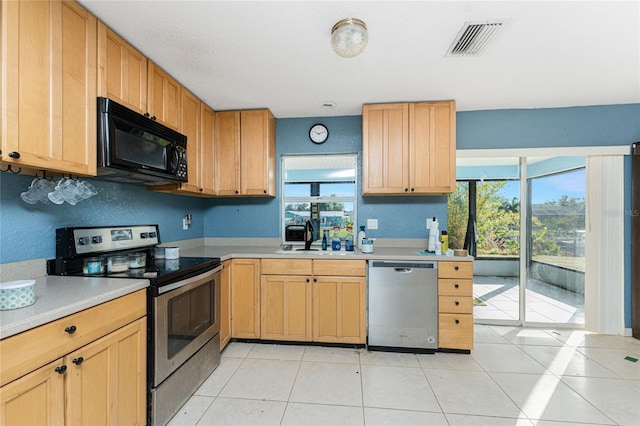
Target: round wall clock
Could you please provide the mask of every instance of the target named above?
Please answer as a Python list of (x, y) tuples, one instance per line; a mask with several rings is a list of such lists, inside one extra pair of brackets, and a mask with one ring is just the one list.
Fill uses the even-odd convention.
[(314, 124), (309, 131), (309, 137), (312, 142), (317, 144), (321, 144), (325, 142), (328, 138), (329, 132), (326, 126), (322, 124)]

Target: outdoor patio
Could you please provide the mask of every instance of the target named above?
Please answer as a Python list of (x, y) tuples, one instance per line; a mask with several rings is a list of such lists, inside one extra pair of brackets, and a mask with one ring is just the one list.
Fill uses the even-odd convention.
[[(552, 323), (564, 323), (580, 325), (584, 325), (584, 295), (580, 294), (537, 280), (529, 278), (527, 283), (526, 296), (526, 318), (527, 322)], [(474, 317), (481, 322), (485, 320), (518, 320), (519, 314), (519, 277), (481, 276), (474, 276), (473, 292), (474, 296)]]

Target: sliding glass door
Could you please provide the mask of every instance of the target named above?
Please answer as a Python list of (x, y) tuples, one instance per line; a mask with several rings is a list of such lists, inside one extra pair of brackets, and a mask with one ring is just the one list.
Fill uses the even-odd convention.
[(478, 323), (520, 325), (525, 324), (584, 325), (584, 219), (585, 193), (583, 157), (459, 158), (457, 167), (458, 179), (457, 191), (449, 197), (449, 231), (450, 247), (465, 248), (476, 258), (474, 265), (474, 315)]
[(528, 202), (527, 229), (530, 252), (527, 263), (526, 286), (526, 321), (531, 323), (584, 325), (585, 231), (585, 171), (583, 158), (569, 157), (558, 157), (532, 160), (527, 165)]

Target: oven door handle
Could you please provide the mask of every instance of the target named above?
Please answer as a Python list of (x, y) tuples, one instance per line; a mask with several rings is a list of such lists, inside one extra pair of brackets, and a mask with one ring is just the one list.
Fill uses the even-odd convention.
[(219, 272), (224, 268), (222, 264), (212, 270), (208, 271), (196, 276), (171, 284), (164, 286), (158, 288), (158, 295), (160, 295), (179, 288), (184, 287), (202, 280), (206, 276), (210, 276), (215, 274)]

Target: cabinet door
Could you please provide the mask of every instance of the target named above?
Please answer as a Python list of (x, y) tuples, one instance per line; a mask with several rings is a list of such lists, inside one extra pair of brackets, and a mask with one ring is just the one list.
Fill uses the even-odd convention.
[(188, 91), (183, 89), (181, 96), (182, 100), (180, 133), (184, 134), (187, 138), (187, 164), (188, 182), (180, 184), (182, 190), (199, 194), (201, 189), (200, 182), (200, 160), (199, 156), (200, 144), (200, 128), (201, 124), (200, 115), (200, 100)]
[(223, 112), (216, 112), (215, 131), (215, 176), (216, 194), (219, 196), (233, 196), (240, 195), (240, 111), (225, 111)]
[(263, 275), (261, 281), (261, 339), (269, 340), (311, 341), (312, 336), (311, 323), (312, 299), (311, 280), (310, 276), (280, 275)]
[(2, 74), (8, 84), (3, 84), (1, 112), (2, 161), (13, 166), (51, 170), (80, 175), (96, 175), (96, 33), (97, 19), (77, 3), (59, 1), (39, 2), (23, 0), (2, 2)]
[(399, 103), (396, 104), (363, 105), (363, 184), (363, 194), (376, 195), (409, 193), (409, 177), (408, 162), (409, 154), (408, 103)]
[(366, 343), (366, 281), (364, 277), (314, 277), (313, 288), (313, 342)]
[(101, 338), (94, 342), (81, 348), (65, 357), (65, 363), (68, 369), (66, 376), (67, 406), (66, 423), (72, 425), (106, 425), (110, 424), (125, 425), (144, 425), (146, 421), (146, 318), (142, 318)]
[(181, 119), (181, 92), (182, 88), (178, 82), (151, 61), (148, 61), (148, 91), (147, 96), (148, 107), (150, 115), (163, 124), (177, 131), (180, 131)]
[(109, 28), (101, 22), (98, 22), (98, 96), (110, 98), (142, 114), (147, 113), (147, 58)]
[(220, 349), (222, 350), (230, 340), (231, 336), (231, 260), (223, 262), (223, 269), (221, 272), (220, 286), (221, 284), (221, 312), (220, 335)]
[(64, 393), (64, 374), (57, 373), (55, 369), (64, 365), (63, 359), (59, 359), (32, 372), (0, 388), (0, 426), (21, 425), (64, 425), (65, 398)]
[(214, 111), (203, 103), (201, 103), (200, 115), (201, 119), (200, 146), (199, 154), (200, 182), (200, 193), (204, 195), (215, 195), (215, 148), (214, 144), (215, 138), (215, 115)]
[(275, 196), (275, 119), (269, 110), (241, 110), (240, 152), (241, 172), (241, 194), (252, 196)]
[(237, 338), (260, 338), (260, 271), (258, 259), (233, 259), (231, 268), (232, 328), (232, 337)]
[(426, 102), (410, 104), (409, 116), (410, 128), (410, 150), (409, 154), (410, 164), (410, 192), (425, 194), (440, 194), (453, 192), (455, 188), (455, 152), (456, 148), (455, 127), (455, 101), (443, 101), (441, 102)]

